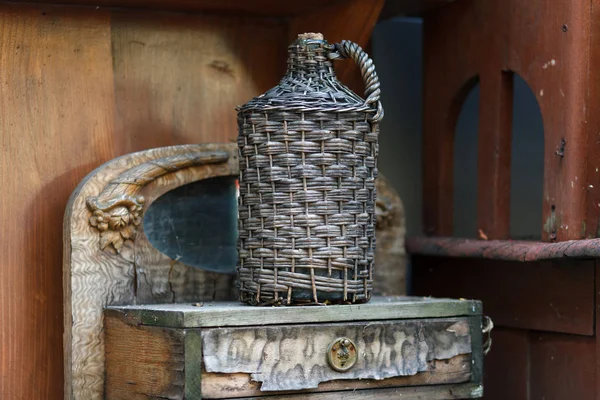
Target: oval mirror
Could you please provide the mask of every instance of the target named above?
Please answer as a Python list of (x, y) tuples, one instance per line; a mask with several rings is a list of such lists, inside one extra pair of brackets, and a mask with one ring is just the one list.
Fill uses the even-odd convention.
[(151, 244), (164, 254), (187, 265), (205, 270), (234, 275), (237, 261), (237, 176), (206, 179), (184, 185), (166, 193), (151, 204), (145, 213), (143, 221), (143, 229)]

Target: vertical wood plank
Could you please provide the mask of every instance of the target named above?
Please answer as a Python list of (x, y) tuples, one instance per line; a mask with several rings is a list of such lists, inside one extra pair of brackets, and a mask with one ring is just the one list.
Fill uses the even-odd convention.
[(484, 369), (485, 373), (484, 380), (484, 400), (529, 400), (528, 393), (529, 381), (529, 331), (500, 328), (494, 328), (492, 335), (493, 341), (491, 350), (485, 358), (485, 362)]
[(120, 149), (129, 151), (180, 144), (233, 141), (237, 136), (237, 116), (235, 107), (244, 103), (275, 85), (284, 73), (286, 57), (285, 26), (277, 21), (237, 17), (222, 17), (198, 15), (139, 13), (114, 10), (112, 18), (112, 43), (116, 101), (115, 132), (121, 138)]
[(478, 81), (478, 73), (476, 61), (479, 38), (484, 32), (483, 27), (477, 35), (463, 35), (462, 28), (473, 25), (473, 17), (469, 11), (472, 3), (464, 0), (433, 11), (424, 17), (423, 37), (424, 49), (423, 99), (423, 227), (426, 235), (452, 236), (453, 228), (454, 158), (454, 144), (455, 130), (462, 105), (468, 94)]
[[(510, 181), (512, 121), (513, 85), (513, 74), (509, 72), (498, 71), (500, 63), (496, 60), (484, 65), (480, 78), (480, 94), (478, 144), (478, 169), (477, 200), (478, 206), (477, 213), (478, 229), (485, 234), (488, 239), (508, 239), (510, 229)], [(487, 60), (498, 58), (488, 54)]]
[[(186, 334), (184, 330), (158, 327), (142, 327), (128, 324), (122, 320), (118, 314), (108, 311), (105, 316), (106, 366), (106, 400), (143, 400), (151, 398), (161, 399), (183, 399), (186, 383), (186, 353), (185, 344)], [(196, 361), (197, 365), (201, 363), (200, 359)]]
[[(505, 23), (508, 27), (505, 49), (505, 66), (521, 76), (528, 84), (536, 95), (543, 118), (545, 143), (543, 218), (543, 240), (571, 240), (585, 237), (587, 187), (586, 182), (586, 107), (589, 78), (590, 24), (590, 2), (555, 2), (551, 0), (538, 0), (526, 2), (511, 0), (509, 19)], [(563, 156), (557, 155), (563, 138), (566, 142)]]
[(29, 6), (4, 3), (0, 5), (0, 117), (0, 175), (2, 182), (0, 201), (0, 225), (3, 231), (0, 246), (0, 399), (54, 400), (63, 398), (61, 253), (62, 217), (70, 193), (84, 175), (114, 153), (114, 142), (112, 134), (113, 98), (109, 16), (106, 11)]
[[(597, 112), (597, 105), (600, 104), (600, 71), (596, 66), (600, 65), (600, 1), (596, 0), (591, 0), (591, 24), (590, 31), (591, 39), (590, 50), (589, 73), (590, 78), (589, 82), (588, 101), (589, 106), (586, 109), (587, 131), (587, 178), (586, 185), (589, 196), (587, 203), (586, 230), (586, 238), (600, 237), (600, 142), (597, 128), (600, 126), (600, 113)], [(600, 388), (598, 391), (600, 397)]]

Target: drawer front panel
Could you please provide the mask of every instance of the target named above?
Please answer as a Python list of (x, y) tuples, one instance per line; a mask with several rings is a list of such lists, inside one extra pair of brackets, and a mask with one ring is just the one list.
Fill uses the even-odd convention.
[[(470, 381), (471, 375), (471, 358), (472, 348), (469, 317), (458, 318), (406, 320), (336, 324), (300, 325), (207, 329), (201, 330), (203, 361), (202, 394), (208, 398), (220, 397), (213, 390), (218, 387), (225, 397), (231, 397), (233, 393), (242, 390), (241, 396), (247, 396), (252, 391), (266, 392), (323, 389), (337, 390), (348, 388), (399, 385), (423, 384), (423, 376), (427, 376), (428, 384), (432, 379), (439, 383), (453, 383)], [(336, 339), (346, 339), (355, 346), (356, 359), (354, 365), (343, 373), (333, 368), (327, 357)], [(350, 357), (342, 346), (332, 352), (343, 359)], [(229, 386), (229, 394), (223, 385)]]

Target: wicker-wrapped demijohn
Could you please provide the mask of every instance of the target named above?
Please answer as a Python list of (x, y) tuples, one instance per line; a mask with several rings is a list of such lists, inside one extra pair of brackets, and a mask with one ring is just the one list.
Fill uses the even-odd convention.
[[(239, 196), (238, 285), (241, 301), (254, 305), (332, 304), (366, 302), (371, 297), (375, 247), (375, 213), (378, 142), (378, 125), (383, 116), (378, 79), (371, 59), (357, 44), (347, 41), (332, 45), (327, 43), (320, 34), (301, 34), (290, 47), (287, 72), (277, 86), (237, 108), (239, 131), (238, 142), (240, 158)], [(337, 80), (331, 61), (339, 59), (350, 59), (357, 63), (365, 82), (365, 98), (360, 97)]]

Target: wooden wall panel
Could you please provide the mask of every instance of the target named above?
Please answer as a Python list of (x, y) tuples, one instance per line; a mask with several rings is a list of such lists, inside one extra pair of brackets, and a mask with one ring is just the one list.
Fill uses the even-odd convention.
[(528, 392), (529, 366), (529, 331), (500, 328), (495, 328), (492, 332), (492, 349), (485, 358), (484, 363), (484, 400), (529, 400)]
[(0, 398), (17, 400), (58, 399), (62, 397), (62, 280), (61, 276), (62, 238), (62, 218), (69, 194), (85, 174), (115, 154), (115, 139), (112, 134), (114, 102), (111, 60), (109, 15), (104, 11), (85, 12), (36, 8), (1, 4), (0, 9), (0, 169), (1, 184), (0, 207), (0, 348)]
[(125, 12), (114, 14), (112, 20), (112, 42), (114, 62), (116, 109), (115, 117), (115, 136), (120, 138), (122, 149), (129, 151), (186, 143), (234, 141), (237, 136), (237, 121), (234, 107), (242, 104), (276, 84), (284, 72), (288, 45), (286, 37), (282, 35), (283, 23), (269, 20), (175, 14), (159, 18), (154, 14)]
[(594, 385), (596, 370), (595, 338), (591, 337), (499, 328), (493, 330), (493, 341), (492, 350), (485, 359), (484, 400), (560, 400), (573, 399), (592, 400), (597, 398)]
[(87, 173), (112, 158), (141, 149), (174, 144), (230, 141), (237, 135), (235, 107), (274, 85), (285, 69), (286, 31), (285, 25), (269, 20), (235, 18), (231, 20), (217, 18), (171, 14), (141, 14), (82, 8), (4, 4), (0, 4), (0, 148), (0, 175), (2, 182), (0, 201), (0, 225), (2, 229), (0, 244), (0, 399), (49, 400), (62, 399), (63, 392), (61, 244), (63, 214), (70, 194)]
[[(586, 227), (587, 228), (586, 237), (600, 237), (600, 143), (597, 136), (597, 129), (600, 125), (600, 114), (597, 110), (597, 106), (586, 107), (586, 117), (588, 130), (587, 139), (587, 177), (586, 184), (588, 193)], [(590, 28), (590, 66), (591, 64), (588, 97), (589, 104), (595, 105), (600, 104), (600, 75), (598, 66), (600, 65), (600, 0), (591, 0), (591, 21), (593, 21)]]
[[(232, 141), (237, 135), (235, 107), (275, 85), (284, 73), (290, 25), (287, 19), (160, 13), (91, 7), (73, 7), (2, 2), (0, 8), (0, 174), (2, 181), (0, 204), (0, 399), (54, 400), (63, 398), (61, 244), (63, 214), (70, 194), (87, 173), (107, 161), (127, 153), (160, 146), (195, 143)], [(365, 42), (381, 8), (381, 1), (352, 0), (372, 8), (369, 14), (353, 7), (332, 30), (327, 18), (315, 26), (314, 30), (330, 29), (332, 36)]]
[(596, 366), (595, 342), (594, 338), (569, 335), (532, 332), (530, 340), (531, 345), (530, 356), (530, 399), (559, 400), (573, 399), (592, 400), (596, 398), (595, 388)]
[(583, 335), (593, 335), (595, 331), (595, 310), (594, 306), (595, 294), (595, 265), (593, 260), (548, 261), (525, 263), (490, 260), (413, 256), (413, 294), (427, 296), (477, 299), (483, 302), (485, 314), (489, 315), (497, 326), (554, 332), (572, 333)]

